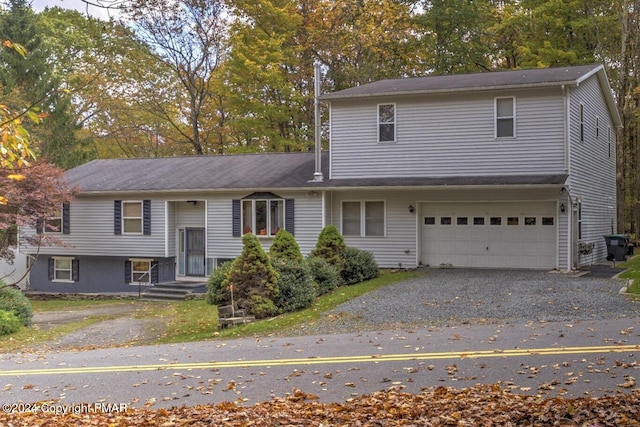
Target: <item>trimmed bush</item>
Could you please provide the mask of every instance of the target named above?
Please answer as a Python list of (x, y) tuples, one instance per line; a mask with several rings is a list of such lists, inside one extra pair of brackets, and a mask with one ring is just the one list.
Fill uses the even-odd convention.
[(337, 287), (339, 283), (339, 274), (336, 267), (328, 263), (324, 258), (318, 257), (309, 257), (306, 262), (308, 266), (315, 284), (317, 297), (323, 295), (331, 291)]
[(318, 237), (318, 239), (315, 247), (311, 253), (312, 256), (324, 258), (328, 263), (335, 266), (341, 272), (344, 261), (344, 256), (346, 248), (346, 244), (343, 237), (339, 232), (335, 225), (327, 225), (322, 230)]
[(298, 244), (293, 235), (285, 229), (280, 229), (276, 235), (270, 248), (269, 253), (272, 259), (279, 258), (285, 258), (300, 264), (304, 262), (304, 260)]
[(207, 283), (206, 303), (213, 305), (223, 305), (230, 301), (230, 294), (228, 286), (223, 286), (223, 282), (228, 276), (234, 261), (228, 261), (218, 266), (212, 273)]
[(29, 326), (33, 316), (32, 307), (30, 301), (24, 296), (20, 290), (7, 286), (2, 282), (0, 282), (0, 310), (11, 312), (17, 317), (22, 325)]
[[(222, 282), (222, 287), (229, 289), (229, 286), (233, 286), (234, 301), (240, 309), (245, 309), (248, 314), (254, 315), (257, 319), (268, 317), (278, 313), (274, 301), (279, 295), (278, 284), (278, 273), (274, 268), (256, 236), (248, 232), (242, 237), (243, 249), (241, 253), (233, 262), (229, 272)], [(219, 303), (231, 304), (230, 292), (229, 298)]]
[(314, 301), (316, 296), (316, 292), (309, 267), (304, 261), (300, 263), (284, 258), (274, 259), (274, 265), (279, 273), (278, 287), (280, 292), (279, 296), (275, 301), (277, 306), (281, 313), (291, 312), (309, 307)]
[(0, 336), (12, 334), (18, 331), (22, 327), (21, 322), (19, 318), (12, 312), (0, 310)]
[(380, 272), (377, 264), (372, 253), (370, 252), (351, 247), (348, 247), (345, 252), (345, 261), (341, 273), (341, 277), (344, 284), (348, 285), (362, 282), (379, 276)]

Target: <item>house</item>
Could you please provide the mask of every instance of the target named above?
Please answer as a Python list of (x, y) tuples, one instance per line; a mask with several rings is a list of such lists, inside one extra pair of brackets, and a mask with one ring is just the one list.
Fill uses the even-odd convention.
[(568, 270), (605, 259), (607, 252), (603, 235), (616, 232), (616, 130), (621, 124), (603, 65), (597, 65), (385, 80), (319, 96), (330, 108), (330, 152), (284, 153), (142, 159), (96, 160), (66, 172), (68, 181), (82, 190), (73, 203), (54, 220), (68, 225), (57, 229), (64, 246), (42, 248), (31, 272), (31, 288), (44, 291), (98, 292), (131, 290), (133, 284), (206, 277), (217, 265), (240, 254), (242, 233), (255, 232), (267, 250), (280, 227), (292, 231), (304, 254), (311, 251), (323, 226), (335, 223), (348, 244), (372, 252), (381, 267), (440, 266)]

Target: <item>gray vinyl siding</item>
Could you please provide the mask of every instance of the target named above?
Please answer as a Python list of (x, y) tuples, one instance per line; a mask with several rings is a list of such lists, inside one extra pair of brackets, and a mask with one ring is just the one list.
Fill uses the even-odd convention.
[[(341, 214), (342, 201), (385, 201), (385, 207), (386, 233), (384, 237), (362, 237), (344, 236), (347, 245), (372, 252), (379, 266), (385, 268), (414, 267), (418, 265), (419, 255), (419, 235), (421, 216), (419, 205), (424, 202), (479, 202), (539, 201), (541, 202), (558, 201), (559, 195), (557, 189), (502, 189), (500, 190), (428, 190), (384, 191), (346, 190), (334, 191), (331, 195), (331, 211), (330, 220), (342, 233)], [(414, 214), (408, 211), (409, 204), (415, 208)]]
[[(606, 105), (602, 97), (601, 87), (595, 77), (591, 77), (576, 88), (572, 88), (570, 92), (570, 182), (571, 194), (575, 200), (580, 197), (582, 204), (582, 236), (581, 241), (595, 244), (594, 254), (580, 257), (578, 261), (581, 265), (606, 258), (606, 246), (603, 235), (612, 233), (612, 222), (615, 230), (616, 206), (616, 161), (615, 142), (616, 130)], [(580, 141), (580, 104), (584, 105), (584, 141)], [(611, 129), (612, 149), (609, 157), (608, 129)], [(596, 135), (596, 117), (598, 117), (600, 132)]]
[[(242, 249), (242, 238), (232, 236), (232, 199), (240, 199), (248, 195), (247, 193), (229, 193), (224, 195), (212, 196), (208, 199), (208, 217), (209, 231), (207, 237), (208, 257), (225, 259), (237, 257)], [(322, 195), (320, 191), (310, 194), (306, 192), (275, 192), (285, 199), (295, 199), (295, 238), (303, 254), (308, 254), (315, 246), (319, 234), (322, 229)], [(259, 238), (264, 250), (268, 251), (274, 238)]]
[[(120, 195), (115, 197), (78, 196), (70, 205), (70, 219), (71, 229), (70, 234), (54, 236), (63, 242), (65, 246), (44, 246), (40, 248), (40, 254), (74, 255), (78, 254), (98, 256), (128, 256), (165, 257), (165, 201), (151, 198), (146, 196), (136, 196), (128, 197)], [(140, 201), (144, 199), (151, 199), (151, 235), (114, 235), (114, 200), (133, 201)], [(25, 253), (33, 253), (36, 249), (30, 248), (22, 248)]]
[[(564, 99), (560, 89), (476, 93), (471, 95), (419, 96), (393, 99), (385, 98), (383, 102), (395, 102), (396, 108), (397, 140), (393, 143), (377, 143), (377, 104), (380, 100), (370, 99), (362, 101), (333, 101), (331, 107), (331, 178), (400, 177), (477, 175), (510, 175), (561, 173), (566, 170), (565, 155)], [(495, 138), (494, 121), (494, 97), (516, 96), (516, 138)]]

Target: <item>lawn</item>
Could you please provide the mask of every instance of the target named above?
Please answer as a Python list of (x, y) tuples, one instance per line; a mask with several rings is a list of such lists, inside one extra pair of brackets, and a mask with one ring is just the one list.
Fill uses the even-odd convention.
[(640, 295), (640, 255), (634, 255), (626, 261), (618, 264), (617, 263), (617, 267), (628, 269), (622, 273), (618, 276), (622, 279), (629, 279), (633, 281), (632, 285), (629, 287), (628, 292), (632, 294)]
[[(217, 315), (216, 308), (201, 299), (171, 302), (154, 302), (134, 300), (97, 300), (93, 301), (83, 300), (31, 300), (34, 313), (81, 310), (99, 306), (112, 305), (135, 305), (134, 318), (155, 318), (158, 325), (166, 325), (165, 330), (155, 339), (137, 344), (152, 344), (190, 342), (216, 338), (234, 338), (248, 336), (261, 336), (277, 333), (285, 333), (290, 330), (312, 322), (320, 318), (322, 312), (330, 310), (344, 302), (379, 288), (418, 276), (421, 273), (409, 271), (383, 271), (378, 278), (354, 285), (339, 288), (317, 299), (311, 307), (297, 312), (285, 314), (272, 319), (261, 320), (248, 324), (222, 330), (218, 330)], [(9, 352), (32, 347), (86, 327), (98, 322), (119, 317), (116, 315), (95, 315), (48, 330), (38, 330), (27, 326), (13, 335), (0, 337), (0, 352)]]

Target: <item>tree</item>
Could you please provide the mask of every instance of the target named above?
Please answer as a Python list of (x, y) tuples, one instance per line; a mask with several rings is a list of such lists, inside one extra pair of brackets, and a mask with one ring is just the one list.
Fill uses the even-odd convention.
[(330, 264), (336, 267), (336, 268), (340, 273), (344, 264), (346, 245), (343, 237), (340, 233), (335, 225), (330, 224), (324, 227), (319, 235), (315, 248), (311, 251), (311, 256), (323, 258)]
[(129, 24), (142, 41), (151, 47), (150, 53), (155, 59), (168, 67), (181, 90), (175, 93), (174, 105), (167, 105), (163, 96), (159, 99), (153, 97), (155, 87), (151, 88), (139, 88), (147, 98), (156, 100), (151, 111), (160, 120), (169, 124), (181, 138), (181, 142), (190, 144), (193, 154), (217, 153), (217, 147), (211, 145), (217, 130), (217, 118), (206, 113), (216, 113), (214, 108), (206, 108), (216, 100), (210, 91), (214, 74), (226, 56), (225, 9), (221, 1), (215, 0), (188, 0), (177, 2), (170, 0), (133, 0), (126, 10), (127, 20), (123, 20), (123, 25)]
[(59, 76), (56, 72), (55, 63), (46, 44), (39, 16), (35, 15), (26, 0), (10, 0), (10, 9), (6, 14), (0, 15), (0, 39), (7, 39), (25, 46), (27, 54), (23, 57), (12, 51), (0, 51), (0, 85), (6, 98), (11, 99), (10, 107), (16, 110), (22, 108), (29, 109), (36, 107), (51, 118), (38, 127), (25, 124), (31, 135), (33, 148), (42, 156), (64, 168), (73, 167), (93, 157), (87, 147), (91, 142), (86, 139), (78, 139), (76, 133), (79, 129), (79, 125), (75, 118), (70, 99)]

